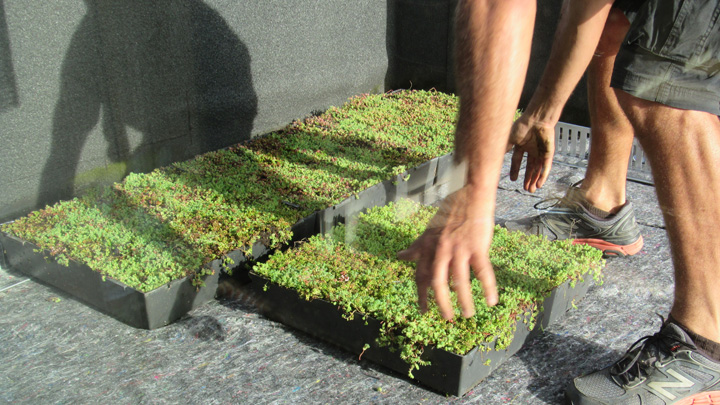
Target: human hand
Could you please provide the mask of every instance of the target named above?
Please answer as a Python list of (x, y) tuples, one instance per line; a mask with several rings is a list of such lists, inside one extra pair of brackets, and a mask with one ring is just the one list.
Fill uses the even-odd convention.
[(494, 204), (487, 204), (487, 196), (476, 196), (469, 185), (465, 187), (443, 200), (438, 211), (429, 224), (426, 231), (407, 249), (398, 253), (398, 259), (416, 262), (416, 283), (418, 291), (418, 303), (422, 312), (427, 311), (429, 287), (433, 290), (441, 315), (447, 320), (453, 319), (454, 313), (450, 297), (450, 285), (455, 292), (464, 317), (468, 318), (473, 316), (475, 312), (471, 290), (470, 267), (482, 285), (487, 303), (491, 307), (499, 302), (494, 271), (489, 259), (489, 250), (493, 232), (494, 220)]
[(545, 123), (530, 118), (527, 114), (523, 114), (512, 126), (508, 148), (514, 148), (511, 164), (510, 177), (512, 181), (517, 180), (523, 158), (527, 153), (527, 161), (523, 186), (525, 190), (532, 192), (543, 186), (549, 175), (555, 148), (555, 137), (554, 124)]

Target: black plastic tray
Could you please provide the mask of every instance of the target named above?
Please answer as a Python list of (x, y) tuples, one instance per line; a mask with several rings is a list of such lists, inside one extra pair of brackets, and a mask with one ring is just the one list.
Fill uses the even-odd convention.
[(431, 205), (462, 187), (464, 180), (464, 174), (453, 162), (453, 153), (435, 158), (390, 179), (384, 181), (358, 193), (358, 194), (324, 210), (315, 213), (316, 223), (315, 234), (325, 234), (339, 223), (344, 223), (347, 218), (353, 217), (367, 209), (403, 199), (409, 199), (425, 205)]
[[(4, 233), (0, 232), (0, 244), (8, 266), (67, 293), (108, 315), (136, 328), (153, 329), (167, 325), (214, 298), (216, 293), (219, 275), (224, 270), (220, 258), (209, 264), (215, 273), (204, 279), (205, 286), (198, 289), (192, 285), (190, 279), (175, 280), (153, 291), (142, 293), (115, 280), (103, 276), (85, 265), (72, 261), (68, 267), (58, 264), (47, 251), (41, 252), (37, 246)], [(409, 198), (422, 203), (431, 204), (459, 187), (460, 178), (454, 170), (451, 153), (428, 161), (389, 180), (379, 183), (336, 205), (314, 213), (297, 222), (292, 228), (294, 241), (302, 240), (319, 233), (324, 233), (340, 222), (366, 209), (404, 198)], [(258, 259), (268, 254), (269, 250), (263, 245), (258, 243), (253, 246), (251, 257), (247, 257), (239, 250), (227, 254), (235, 262), (234, 269), (241, 273), (245, 261)]]
[[(308, 301), (299, 296), (296, 291), (279, 286), (250, 271), (251, 285), (257, 307), (267, 317), (326, 341), (358, 355), (362, 353), (362, 358), (382, 365), (404, 375), (408, 375), (409, 365), (400, 358), (398, 352), (385, 347), (380, 347), (375, 343), (380, 329), (379, 321), (371, 318), (364, 320), (360, 315), (349, 321), (343, 318), (341, 309), (326, 301), (319, 299)], [(435, 390), (460, 397), (478, 384), (506, 360), (517, 352), (523, 345), (560, 317), (586, 294), (592, 283), (592, 275), (586, 274), (583, 282), (577, 282), (573, 287), (567, 282), (554, 289), (542, 303), (543, 310), (538, 316), (534, 327), (531, 331), (522, 319), (518, 320), (516, 331), (509, 347), (502, 350), (494, 350), (494, 342), (483, 349), (477, 347), (464, 355), (459, 355), (439, 349), (427, 348), (423, 354), (423, 360), (428, 360), (432, 363), (412, 372), (416, 381)], [(364, 344), (370, 344), (370, 348), (363, 352)]]
[[(213, 274), (203, 278), (205, 286), (196, 288), (189, 277), (172, 281), (152, 291), (143, 293), (109, 277), (104, 277), (86, 265), (73, 261), (67, 266), (57, 263), (48, 251), (41, 251), (36, 245), (7, 234), (0, 232), (0, 242), (9, 267), (65, 292), (96, 309), (116, 319), (136, 328), (153, 329), (167, 325), (178, 319), (191, 310), (213, 299), (217, 290), (218, 280), (222, 264), (221, 260), (216, 260), (208, 265), (213, 269)], [(243, 252), (237, 251), (228, 255), (238, 264), (244, 260)], [(253, 255), (263, 255), (267, 250), (261, 245), (256, 245), (253, 250)]]
[[(59, 264), (47, 250), (43, 250), (34, 244), (0, 231), (0, 245), (5, 265), (44, 283), (57, 288), (98, 310), (133, 327), (145, 329), (155, 329), (170, 324), (194, 309), (214, 299), (216, 294), (220, 274), (228, 270), (221, 259), (216, 259), (205, 266), (213, 270), (213, 274), (203, 278), (204, 286), (198, 288), (193, 285), (190, 277), (172, 281), (152, 291), (143, 293), (109, 277), (104, 277), (86, 265), (71, 260), (67, 267)], [(247, 257), (240, 249), (227, 254), (234, 264), (230, 270), (240, 271), (248, 260), (256, 260), (269, 254), (270, 250), (261, 243), (256, 243)], [(298, 221), (292, 228), (295, 240), (309, 237), (315, 232), (316, 220), (313, 215)]]

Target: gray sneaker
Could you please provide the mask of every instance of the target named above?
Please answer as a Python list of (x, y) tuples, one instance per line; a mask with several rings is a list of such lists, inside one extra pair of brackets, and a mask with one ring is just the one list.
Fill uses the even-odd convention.
[(576, 405), (587, 404), (647, 404), (651, 405), (680, 404), (720, 404), (720, 364), (699, 352), (692, 340), (682, 328), (671, 322), (665, 322), (661, 330), (653, 336), (647, 336), (637, 341), (618, 362), (607, 368), (575, 379), (570, 383), (565, 393), (567, 403)]
[(554, 205), (540, 209), (540, 205), (550, 200), (541, 201), (534, 207), (544, 212), (539, 215), (506, 222), (499, 224), (511, 231), (521, 231), (529, 234), (546, 236), (550, 240), (574, 239), (573, 243), (580, 244), (587, 244), (603, 251), (606, 256), (620, 256), (633, 255), (640, 251), (643, 245), (643, 239), (636, 221), (632, 203), (628, 202), (615, 214), (607, 219), (601, 219), (591, 214), (587, 208), (581, 203), (584, 199), (579, 188), (572, 186), (565, 197), (553, 199), (557, 201)]

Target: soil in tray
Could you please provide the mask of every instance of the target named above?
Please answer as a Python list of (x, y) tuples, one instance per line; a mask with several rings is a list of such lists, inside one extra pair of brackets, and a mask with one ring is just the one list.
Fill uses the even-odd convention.
[(369, 317), (378, 322), (379, 336), (376, 342), (366, 342), (367, 346), (386, 346), (398, 352), (410, 373), (422, 367), (432, 367), (422, 355), (430, 347), (463, 356), (472, 350), (503, 350), (511, 345), (519, 319), (526, 321), (530, 330), (540, 312), (543, 301), (555, 289), (564, 284), (572, 286), (586, 277), (599, 278), (603, 262), (600, 251), (583, 245), (573, 245), (570, 241), (550, 242), (543, 238), (516, 233), (497, 227), (492, 241), (490, 257), (497, 276), (499, 304), (491, 308), (484, 303), (482, 287), (476, 279), (471, 280), (477, 313), (466, 320), (456, 310), (456, 318), (451, 322), (444, 321), (433, 304), (425, 315), (419, 312), (414, 277), (414, 264), (397, 260), (396, 253), (405, 248), (420, 235), (436, 209), (407, 201), (402, 201), (371, 209), (344, 225), (337, 225), (329, 235), (312, 237), (308, 241), (286, 251), (273, 254), (267, 262), (256, 265), (253, 271), (273, 283), (295, 291), (307, 301), (321, 299), (335, 305), (346, 320)]

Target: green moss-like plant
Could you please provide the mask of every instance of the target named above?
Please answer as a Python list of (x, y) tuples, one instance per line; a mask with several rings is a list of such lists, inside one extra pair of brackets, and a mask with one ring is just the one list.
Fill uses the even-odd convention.
[(452, 322), (444, 321), (433, 303), (426, 314), (419, 313), (414, 276), (414, 264), (397, 260), (396, 253), (408, 247), (423, 231), (436, 209), (408, 201), (401, 202), (369, 210), (352, 223), (335, 227), (329, 236), (316, 236), (296, 247), (273, 255), (267, 262), (255, 266), (254, 271), (271, 282), (296, 291), (307, 300), (323, 299), (337, 305), (346, 317), (371, 316), (382, 323), (378, 344), (399, 349), (401, 358), (410, 364), (410, 372), (427, 363), (421, 359), (422, 351), (429, 346), (463, 355), (476, 346), (488, 351), (487, 343), (495, 341), (495, 349), (501, 350), (510, 345), (518, 320), (526, 319), (532, 324), (540, 310), (539, 303), (555, 288), (567, 281), (573, 283), (588, 274), (600, 280), (600, 271), (604, 264), (600, 251), (584, 245), (573, 245), (570, 241), (550, 242), (546, 239), (496, 227), (491, 247), (490, 258), (496, 273), (499, 292), (499, 304), (489, 308), (485, 303), (481, 286), (475, 278), (471, 282), (477, 311), (474, 317), (463, 319), (456, 305), (456, 319)]
[(144, 174), (130, 174), (122, 182), (92, 191), (82, 197), (58, 203), (2, 226), (2, 231), (33, 243), (46, 250), (62, 264), (74, 260), (140, 291), (150, 291), (170, 281), (191, 275), (197, 285), (204, 274), (212, 271), (204, 265), (237, 249), (248, 249), (258, 241), (272, 248), (287, 242), (291, 237), (290, 226), (317, 210), (326, 208), (367, 188), (428, 160), (452, 152), (457, 97), (433, 91), (405, 91), (378, 95), (363, 95), (350, 99), (345, 105), (294, 123), (284, 129), (223, 150), (212, 152)]

